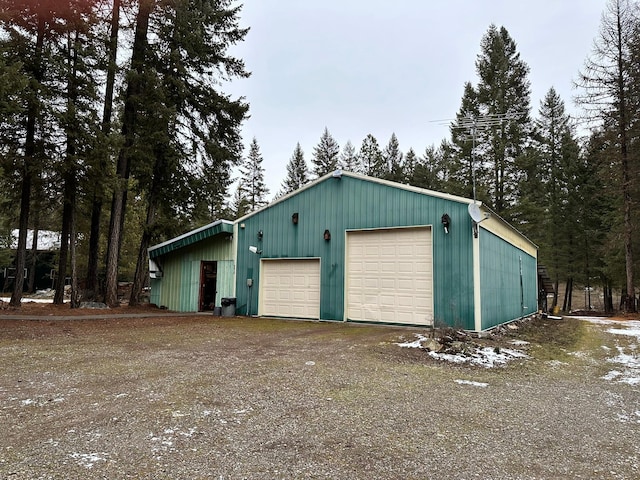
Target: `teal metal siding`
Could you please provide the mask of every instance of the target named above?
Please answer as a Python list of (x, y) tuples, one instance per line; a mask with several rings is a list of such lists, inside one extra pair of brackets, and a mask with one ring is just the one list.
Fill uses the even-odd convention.
[[(321, 257), (321, 295), (320, 318), (328, 320), (344, 320), (345, 243), (347, 230), (393, 227), (433, 225), (433, 267), (434, 313), (436, 324), (441, 323), (473, 330), (473, 272), (471, 223), (465, 203), (424, 194), (345, 175), (341, 179), (328, 178), (254, 215), (241, 220), (238, 227), (237, 292), (239, 313), (247, 313), (247, 278), (253, 278), (251, 313), (256, 315), (259, 278), (260, 258), (294, 258)], [(445, 212), (451, 217), (450, 234), (445, 234), (440, 219)], [(249, 253), (250, 244), (263, 251), (260, 255)], [(291, 222), (292, 213), (299, 213), (299, 221), (296, 226)], [(322, 236), (326, 228), (331, 232), (331, 240), (327, 242)], [(263, 231), (263, 239), (258, 239), (258, 231)]]
[(480, 234), (480, 262), (482, 329), (483, 330), (523, 317), (535, 312), (537, 308), (537, 262), (535, 258), (488, 231), (481, 229)]
[(234, 277), (234, 258), (233, 243), (229, 234), (207, 238), (195, 244), (172, 251), (156, 258), (162, 267), (163, 275), (162, 279), (155, 279), (151, 284), (151, 295), (157, 305), (165, 306), (171, 310), (186, 312), (197, 311), (199, 306), (200, 267), (202, 261), (218, 261), (216, 306), (221, 306), (220, 299), (224, 297), (233, 297), (235, 290)]
[(161, 278), (155, 279), (151, 278), (150, 281), (150, 303), (156, 305), (160, 305), (161, 291), (163, 283)]

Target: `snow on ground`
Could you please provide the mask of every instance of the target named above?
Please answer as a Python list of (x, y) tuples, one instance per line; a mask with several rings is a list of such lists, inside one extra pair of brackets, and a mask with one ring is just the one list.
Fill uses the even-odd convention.
[[(489, 347), (473, 347), (471, 353), (466, 355), (462, 354), (453, 354), (428, 351), (428, 355), (436, 359), (459, 364), (467, 363), (488, 368), (506, 364), (509, 360), (527, 358), (528, 356), (523, 352), (518, 350), (502, 348), (496, 349)], [(411, 342), (397, 343), (398, 346), (406, 348), (422, 348), (422, 343), (430, 339), (422, 334), (415, 334), (416, 340)]]
[[(626, 346), (616, 346), (617, 355), (606, 360), (611, 363), (617, 364), (618, 368), (609, 371), (602, 379), (628, 384), (634, 386), (640, 385), (640, 354), (637, 343), (632, 343)], [(594, 324), (611, 326), (605, 331), (614, 335), (635, 338), (640, 344), (640, 321), (636, 320), (626, 321), (599, 318), (595, 317), (576, 317)], [(607, 351), (612, 351), (607, 347), (602, 347)]]
[[(52, 298), (36, 298), (22, 297), (22, 303), (27, 303), (31, 302), (36, 303), (46, 303), (50, 304), (54, 303)], [(10, 302), (10, 297), (0, 297), (0, 300), (4, 302)]]
[(455, 380), (456, 383), (463, 385), (467, 385), (479, 387), (486, 387), (489, 385), (486, 383), (473, 381), (465, 380)]
[(91, 469), (94, 465), (96, 463), (100, 461), (106, 461), (106, 457), (108, 457), (108, 453), (102, 452), (97, 453), (73, 453), (69, 455), (69, 456), (77, 461), (79, 465), (83, 466), (88, 469)]

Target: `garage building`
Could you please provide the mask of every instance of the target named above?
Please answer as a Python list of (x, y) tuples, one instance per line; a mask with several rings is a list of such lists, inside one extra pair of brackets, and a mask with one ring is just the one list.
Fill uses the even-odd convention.
[(537, 247), (502, 219), (472, 200), (346, 172), (338, 171), (323, 177), (255, 212), (234, 222), (234, 235), (236, 246), (236, 292), (238, 313), (265, 316), (432, 326), (446, 325), (479, 331), (532, 314), (537, 310)]

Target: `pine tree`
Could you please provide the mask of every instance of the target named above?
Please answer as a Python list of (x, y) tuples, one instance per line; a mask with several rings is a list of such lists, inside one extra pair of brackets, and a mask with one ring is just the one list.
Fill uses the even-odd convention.
[(231, 203), (231, 210), (234, 214), (234, 218), (237, 219), (242, 217), (251, 212), (248, 199), (245, 196), (245, 188), (244, 188), (241, 180), (240, 180), (235, 190)]
[(633, 94), (634, 88), (634, 70), (633, 53), (639, 47), (633, 42), (639, 38), (637, 34), (640, 22), (636, 2), (628, 0), (609, 0), (601, 22), (599, 37), (594, 43), (594, 50), (579, 78), (578, 85), (583, 92), (578, 98), (580, 104), (584, 106), (588, 117), (599, 120), (611, 136), (610, 161), (615, 163), (620, 174), (619, 183), (621, 194), (616, 206), (622, 213), (622, 244), (624, 252), (625, 276), (625, 309), (630, 312), (635, 312), (637, 308), (635, 296), (633, 243), (634, 231), (633, 207), (636, 187), (637, 170), (634, 169), (632, 140), (634, 136), (634, 127), (638, 122), (638, 111), (634, 109)]
[(392, 133), (389, 141), (382, 153), (383, 163), (383, 170), (382, 178), (395, 182), (402, 183), (405, 177), (402, 168), (402, 161), (403, 155), (399, 147), (399, 143), (395, 133)]
[[(451, 145), (455, 152), (450, 167), (451, 172), (450, 183), (451, 191), (468, 198), (476, 199), (479, 193), (488, 190), (487, 186), (489, 176), (487, 167), (478, 154), (481, 149), (476, 149), (476, 144), (481, 141), (479, 128), (477, 124), (481, 117), (477, 91), (470, 82), (465, 82), (461, 106), (451, 127)], [(481, 195), (485, 200), (488, 196)]]
[[(444, 171), (448, 160), (446, 152), (452, 150), (447, 142), (443, 141), (440, 147), (436, 149), (434, 146), (427, 147), (423, 155), (417, 159), (411, 180), (412, 185), (436, 191), (445, 190), (445, 184), (446, 176)], [(448, 193), (457, 193), (451, 191)]]
[(294, 191), (302, 187), (309, 181), (307, 165), (304, 159), (304, 153), (299, 143), (298, 142), (287, 165), (287, 175), (282, 184), (281, 195), (285, 195)]
[(107, 188), (106, 181), (109, 177), (109, 170), (110, 160), (113, 155), (111, 136), (113, 132), (113, 124), (112, 119), (117, 68), (118, 41), (120, 29), (120, 12), (121, 0), (113, 0), (110, 14), (108, 40), (106, 44), (107, 67), (102, 118), (101, 123), (101, 134), (97, 137), (102, 144), (99, 148), (96, 161), (88, 167), (88, 180), (93, 191), (91, 195), (91, 219), (87, 260), (87, 270), (84, 296), (85, 300), (95, 300), (99, 292), (98, 271), (102, 217), (104, 204), (107, 199)]
[(363, 141), (360, 150), (359, 156), (362, 167), (362, 174), (375, 177), (381, 177), (383, 173), (384, 160), (380, 148), (376, 139), (372, 134), (368, 134)]
[(342, 152), (340, 158), (339, 167), (349, 172), (358, 173), (362, 173), (362, 166), (359, 158), (358, 153), (353, 145), (349, 139), (343, 147)]
[(336, 170), (338, 166), (338, 161), (340, 149), (338, 143), (333, 138), (326, 127), (320, 139), (319, 144), (315, 147), (312, 159), (313, 167), (313, 173), (316, 177), (320, 177)]
[[(152, 240), (159, 238), (166, 223), (161, 220), (174, 217), (179, 211), (197, 204), (197, 195), (193, 194), (193, 185), (204, 185), (212, 195), (224, 191), (229, 180), (228, 170), (241, 159), (240, 125), (246, 114), (248, 107), (242, 99), (235, 100), (219, 91), (220, 80), (248, 76), (242, 61), (230, 55), (229, 48), (245, 37), (247, 30), (238, 27), (239, 7), (231, 5), (231, 0), (215, 2), (194, 2), (187, 0), (178, 1), (156, 4), (157, 14), (152, 17), (154, 43), (150, 44), (145, 79), (148, 86), (140, 97), (142, 114), (138, 117), (139, 138), (131, 170), (143, 192), (147, 203), (130, 303), (138, 302), (146, 274), (146, 251)], [(225, 172), (217, 185), (199, 181), (197, 174), (201, 172)], [(184, 195), (175, 193), (182, 187)], [(256, 197), (256, 202), (263, 202), (262, 198)]]
[(418, 163), (417, 155), (411, 147), (404, 157), (403, 173), (404, 178), (403, 182), (408, 184), (412, 184), (416, 167)]
[[(475, 125), (476, 150), (474, 156), (474, 164), (490, 166), (491, 176), (488, 184), (492, 207), (497, 213), (508, 218), (510, 214), (509, 209), (517, 202), (516, 189), (521, 173), (518, 161), (523, 154), (531, 129), (529, 114), (530, 106), (530, 89), (527, 77), (529, 69), (525, 62), (521, 60), (514, 41), (504, 27), (498, 28), (493, 24), (481, 40), (481, 52), (476, 61), (476, 68), (479, 79), (478, 86), (472, 90), (465, 86), (465, 95), (469, 95), (469, 106), (465, 109), (477, 111), (477, 117), (468, 119)], [(476, 173), (483, 172), (479, 168)]]
[(241, 167), (241, 187), (243, 196), (246, 200), (248, 205), (249, 211), (254, 211), (267, 204), (267, 197), (269, 190), (266, 186), (264, 179), (264, 169), (262, 166), (263, 159), (255, 136), (250, 144), (249, 153)]
[(14, 138), (19, 138), (21, 146), (16, 153), (17, 160), (15, 170), (20, 193), (19, 208), (19, 234), (15, 262), (16, 274), (10, 305), (16, 307), (20, 306), (24, 284), (24, 271), (26, 264), (26, 238), (30, 220), (32, 196), (35, 179), (43, 170), (45, 159), (55, 157), (52, 142), (59, 129), (53, 122), (52, 107), (55, 103), (54, 82), (46, 67), (53, 62), (51, 45), (55, 45), (67, 26), (65, 17), (69, 5), (33, 0), (7, 0), (3, 6), (3, 14), (0, 20), (1, 31), (0, 39), (7, 63), (11, 65), (22, 63), (21, 72), (28, 81), (28, 85), (18, 100), (23, 102), (20, 115), (14, 119)]

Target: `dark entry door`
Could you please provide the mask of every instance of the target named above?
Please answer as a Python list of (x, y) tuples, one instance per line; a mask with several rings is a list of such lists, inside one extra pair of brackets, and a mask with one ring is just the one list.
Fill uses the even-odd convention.
[(201, 264), (200, 300), (199, 301), (199, 311), (206, 311), (214, 309), (216, 299), (217, 269), (217, 262), (213, 261), (203, 261)]

